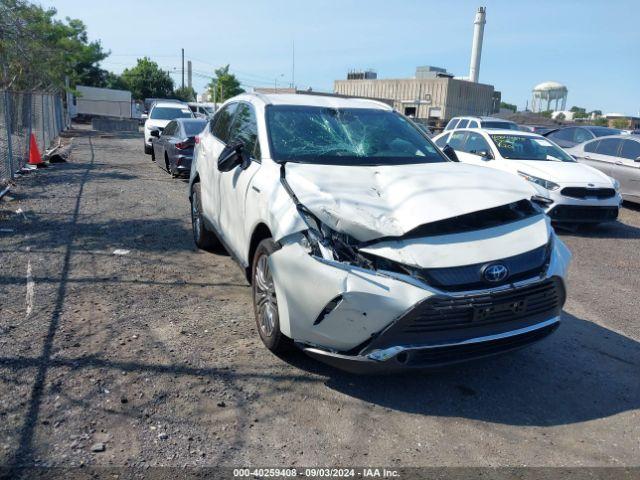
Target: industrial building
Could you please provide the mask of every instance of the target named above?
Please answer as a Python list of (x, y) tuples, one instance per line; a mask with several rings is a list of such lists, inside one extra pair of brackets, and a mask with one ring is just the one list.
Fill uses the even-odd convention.
[[(468, 115), (489, 115), (499, 111), (500, 99), (500, 92), (495, 91), (493, 86), (455, 78), (449, 74), (437, 71), (431, 67), (417, 67), (416, 78), (386, 79), (371, 79), (335, 80), (334, 85), (334, 92), (340, 95), (390, 100), (395, 108), (406, 115), (421, 119), (425, 119), (432, 123), (443, 123), (455, 116)], [(428, 71), (433, 75), (425, 75)]]
[(408, 116), (424, 120), (433, 125), (446, 123), (452, 117), (465, 115), (484, 116), (499, 112), (501, 97), (500, 92), (494, 90), (492, 85), (478, 83), (479, 75), (483, 36), (486, 19), (486, 8), (479, 7), (474, 18), (474, 31), (469, 72), (468, 78), (458, 78), (449, 73), (443, 68), (431, 66), (418, 66), (414, 78), (386, 79), (378, 79), (376, 73), (370, 70), (359, 72), (350, 70), (346, 80), (335, 80), (334, 85), (334, 92), (340, 95), (381, 99), (387, 100), (399, 111)]

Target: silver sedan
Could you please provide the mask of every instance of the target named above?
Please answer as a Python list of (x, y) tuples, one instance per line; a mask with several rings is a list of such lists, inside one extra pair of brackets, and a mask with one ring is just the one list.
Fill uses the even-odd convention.
[(580, 162), (588, 164), (617, 180), (620, 184), (620, 191), (624, 199), (636, 203), (640, 203), (640, 137), (632, 135), (614, 135), (599, 138), (579, 144), (565, 150)]

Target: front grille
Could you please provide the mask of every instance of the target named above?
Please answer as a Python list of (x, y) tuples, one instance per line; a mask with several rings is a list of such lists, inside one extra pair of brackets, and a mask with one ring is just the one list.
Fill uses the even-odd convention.
[(425, 345), (465, 340), (503, 333), (531, 326), (560, 315), (565, 299), (565, 292), (562, 280), (556, 276), (537, 283), (495, 291), (480, 292), (461, 296), (437, 295), (424, 300), (405, 313), (394, 323), (369, 341), (360, 351), (365, 352), (400, 345)]
[(463, 361), (486, 356), (493, 355), (525, 346), (529, 344), (542, 339), (551, 333), (558, 327), (558, 322), (554, 324), (526, 333), (484, 342), (449, 346), (419, 350), (409, 353), (406, 363), (406, 365), (416, 367), (443, 364)]
[(424, 302), (414, 309), (411, 315), (413, 321), (407, 322), (402, 331), (406, 333), (418, 333), (474, 327), (515, 320), (522, 317), (546, 314), (550, 317), (558, 313), (563, 301), (563, 295), (557, 282), (550, 280), (526, 287), (516, 290), (510, 290), (503, 292), (474, 295), (460, 298), (444, 297), (437, 297)]
[[(488, 286), (482, 276), (482, 267), (495, 262), (484, 262), (476, 264), (456, 267), (424, 269), (419, 272), (428, 284), (438, 288), (451, 291), (480, 289)], [(510, 274), (501, 282), (488, 285), (494, 287), (533, 277), (542, 274), (547, 263), (550, 251), (549, 245), (544, 245), (533, 250), (497, 261), (508, 268)]]
[(611, 188), (597, 188), (575, 187), (564, 187), (560, 193), (565, 196), (569, 197), (582, 199), (587, 198), (593, 198), (604, 199), (614, 197), (616, 193), (615, 189)]
[(548, 212), (552, 220), (560, 222), (598, 222), (615, 220), (618, 216), (618, 207), (612, 206), (588, 206), (566, 205), (558, 205)]

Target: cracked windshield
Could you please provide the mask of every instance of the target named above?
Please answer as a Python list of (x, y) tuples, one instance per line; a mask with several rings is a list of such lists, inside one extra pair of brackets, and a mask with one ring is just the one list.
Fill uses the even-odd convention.
[(424, 135), (406, 119), (392, 111), (356, 108), (340, 109), (320, 107), (270, 106), (267, 110), (267, 118), (272, 141), (272, 155), (275, 160), (309, 163), (323, 163), (357, 165), (374, 165), (442, 162), (447, 161)]

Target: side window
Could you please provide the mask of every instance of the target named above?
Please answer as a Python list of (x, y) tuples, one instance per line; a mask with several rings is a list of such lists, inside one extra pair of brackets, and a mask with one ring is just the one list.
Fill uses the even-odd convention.
[(593, 136), (587, 131), (583, 129), (577, 128), (576, 127), (575, 132), (573, 137), (573, 141), (577, 143), (582, 143), (589, 140), (593, 139)]
[(595, 152), (602, 155), (617, 156), (619, 145), (620, 147), (621, 140), (616, 138), (605, 138), (605, 139), (600, 140)]
[(621, 157), (628, 159), (635, 160), (640, 157), (640, 142), (635, 141), (631, 140), (623, 140), (622, 148), (621, 153)]
[(436, 140), (435, 143), (438, 147), (443, 148), (447, 143), (447, 139), (449, 138), (450, 134), (446, 134)]
[(479, 128), (479, 125), (477, 121), (470, 121), (469, 124), (469, 128)]
[(212, 122), (211, 128), (212, 134), (225, 144), (228, 143), (229, 137), (229, 132), (238, 103), (233, 103), (227, 105), (218, 112)]
[(468, 120), (464, 119), (462, 120), (461, 120), (457, 126), (457, 128), (461, 129), (462, 128), (466, 128), (469, 122)]
[(599, 143), (599, 140), (595, 140), (587, 143), (584, 146), (584, 151), (587, 152), (594, 153), (597, 151), (597, 147)]
[(467, 137), (463, 150), (466, 152), (477, 155), (480, 151), (489, 152), (491, 151), (488, 144), (482, 135), (476, 133), (470, 132)]
[(462, 150), (462, 146), (464, 145), (464, 141), (466, 137), (466, 132), (455, 132), (451, 134), (451, 137), (448, 143), (455, 150)]
[(451, 130), (455, 128), (457, 123), (458, 123), (458, 119), (456, 118), (454, 118), (450, 120), (444, 130), (447, 131), (447, 130)]
[(172, 121), (165, 127), (162, 133), (162, 136), (167, 137), (172, 136), (176, 129), (177, 123), (178, 122)]
[(243, 142), (245, 150), (249, 152), (254, 159), (260, 159), (259, 154), (256, 154), (256, 149), (258, 132), (257, 121), (254, 109), (250, 104), (242, 103), (238, 107), (234, 122), (231, 128), (229, 138), (234, 141), (239, 141)]

